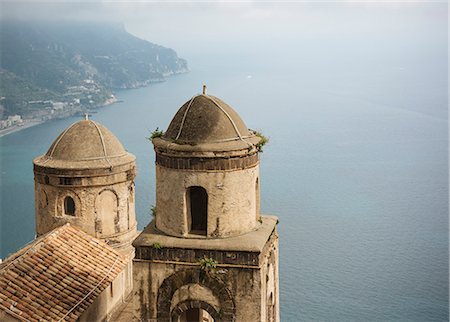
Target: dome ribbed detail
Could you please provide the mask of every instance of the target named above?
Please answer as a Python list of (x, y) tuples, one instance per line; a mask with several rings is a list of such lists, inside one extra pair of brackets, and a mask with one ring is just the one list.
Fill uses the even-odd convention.
[(40, 156), (34, 160), (35, 166), (46, 168), (63, 169), (110, 169), (115, 166), (127, 164), (134, 162), (135, 158), (132, 154), (128, 153), (115, 135), (110, 132), (107, 128), (100, 124), (91, 120), (83, 120), (73, 124), (63, 131), (52, 144), (45, 155)]
[(51, 146), (46, 154), (49, 158), (57, 160), (78, 161), (84, 161), (100, 159), (108, 159), (122, 156), (127, 153), (122, 145), (116, 137), (105, 127), (91, 120), (83, 120), (73, 124), (59, 135)]
[(173, 141), (179, 144), (192, 144), (190, 145), (209, 143), (218, 143), (249, 138), (251, 134), (238, 114), (227, 104), (218, 98), (210, 95), (202, 94), (194, 97), (183, 105), (178, 111), (171, 122), (163, 138), (163, 139)]

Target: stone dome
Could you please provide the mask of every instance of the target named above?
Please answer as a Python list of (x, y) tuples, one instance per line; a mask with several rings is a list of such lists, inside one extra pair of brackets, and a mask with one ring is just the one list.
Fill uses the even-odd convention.
[(194, 97), (182, 105), (173, 118), (167, 130), (163, 136), (154, 140), (154, 144), (158, 147), (176, 151), (223, 151), (247, 149), (252, 148), (260, 139), (251, 131), (247, 127), (243, 121), (234, 109), (222, 100), (214, 96), (205, 94), (201, 94)]
[(91, 120), (83, 120), (73, 124), (60, 134), (50, 147), (46, 154), (35, 159), (35, 164), (47, 167), (66, 168), (71, 168), (75, 167), (84, 168), (110, 167), (116, 165), (134, 161), (134, 157), (125, 150), (123, 146), (114, 134), (102, 125)]
[(194, 97), (183, 105), (174, 116), (163, 138), (187, 144), (213, 143), (239, 139), (239, 136), (248, 137), (250, 134), (246, 126), (238, 114), (227, 104), (218, 98), (213, 96), (201, 94)]

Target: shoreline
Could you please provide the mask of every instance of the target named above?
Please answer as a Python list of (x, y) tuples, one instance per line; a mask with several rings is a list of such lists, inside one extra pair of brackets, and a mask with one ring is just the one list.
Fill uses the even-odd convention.
[[(0, 138), (5, 136), (22, 130), (28, 128), (41, 124), (58, 119), (60, 118), (52, 118), (50, 119), (45, 120), (31, 119), (27, 120), (23, 120), (23, 123), (20, 125), (15, 125), (5, 129), (1, 129), (0, 132)], [(122, 101), (115, 98), (114, 99), (110, 99), (106, 100), (104, 104), (95, 107), (95, 110), (121, 102)], [(65, 119), (72, 116), (76, 115), (78, 112), (72, 114), (61, 118), (61, 119)]]
[(46, 122), (48, 121), (38, 120), (24, 120), (22, 124), (20, 125), (16, 125), (9, 127), (5, 129), (1, 129), (0, 132), (0, 138), (12, 133), (14, 133), (24, 129), (29, 128)]
[[(31, 127), (48, 122), (55, 119), (41, 120), (31, 119), (29, 120), (24, 120), (21, 125), (15, 125), (11, 127), (4, 129), (0, 129), (0, 138), (12, 133), (14, 133), (27, 128)], [(95, 110), (108, 106), (119, 103), (124, 102), (120, 99), (114, 96), (114, 99), (108, 99), (101, 105), (95, 107)], [(183, 74), (189, 73), (189, 69), (185, 70), (187, 71), (175, 72), (167, 76), (167, 78)], [(151, 82), (145, 86), (139, 86), (135, 88), (126, 88), (120, 90), (128, 90), (151, 86), (154, 82)], [(160, 81), (161, 83), (167, 80), (166, 78)], [(68, 117), (63, 117), (64, 119), (71, 116), (66, 116)], [(160, 82), (155, 82), (158, 83)]]

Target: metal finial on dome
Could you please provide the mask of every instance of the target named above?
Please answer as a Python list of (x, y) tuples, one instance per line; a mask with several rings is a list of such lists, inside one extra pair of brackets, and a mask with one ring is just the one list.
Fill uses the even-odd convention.
[(204, 83), (203, 88), (203, 93), (201, 94), (206, 95), (207, 95), (207, 87)]

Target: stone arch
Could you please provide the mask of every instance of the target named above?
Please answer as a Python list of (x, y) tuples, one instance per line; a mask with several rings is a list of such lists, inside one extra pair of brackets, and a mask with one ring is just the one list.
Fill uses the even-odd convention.
[[(66, 190), (64, 191), (60, 191), (59, 195), (58, 196), (58, 201), (56, 206), (57, 208), (56, 214), (59, 216), (76, 217), (81, 217), (82, 215), (82, 209), (81, 200), (78, 195), (78, 194), (71, 190)], [(72, 214), (66, 214), (66, 210), (68, 198), (72, 199), (74, 208), (74, 213)]]
[(133, 224), (134, 226), (134, 222), (132, 222), (132, 218), (135, 218), (135, 186), (134, 182), (130, 182), (132, 183), (128, 186), (127, 207), (127, 229), (130, 229)]
[(275, 308), (273, 296), (273, 293), (271, 292), (267, 300), (266, 309), (267, 310), (266, 315), (267, 322), (274, 322), (275, 320)]
[(215, 321), (219, 321), (221, 320), (220, 315), (213, 306), (207, 303), (208, 302), (193, 300), (188, 300), (177, 304), (177, 306), (172, 310), (171, 317), (171, 321), (177, 321), (181, 314), (189, 309), (193, 308), (197, 308), (202, 309), (208, 312), (214, 320)]
[(75, 216), (76, 208), (74, 199), (70, 196), (66, 196), (64, 199), (64, 214), (66, 215)]
[(260, 190), (259, 177), (257, 177), (255, 181), (255, 204), (256, 220), (258, 220), (261, 218), (260, 211)]
[(97, 217), (96, 221), (100, 223), (100, 228), (102, 236), (108, 236), (113, 235), (118, 232), (119, 222), (119, 199), (117, 194), (114, 190), (110, 189), (104, 189), (98, 193), (95, 202), (95, 209)]
[(266, 272), (265, 271), (266, 279), (266, 318), (268, 322), (272, 322), (275, 321), (275, 317), (276, 311), (278, 305), (275, 294), (277, 294), (276, 274), (276, 259), (275, 250), (273, 247), (269, 252), (267, 259)]
[(235, 321), (236, 311), (234, 300), (230, 291), (222, 280), (198, 268), (179, 271), (166, 278), (158, 289), (157, 306), (157, 321), (170, 321), (172, 316), (171, 309), (171, 301), (176, 290), (186, 284), (197, 283), (211, 290), (218, 299), (220, 304), (220, 310), (218, 313), (218, 321)]
[(39, 205), (41, 209), (45, 209), (48, 206), (49, 202), (48, 196), (46, 191), (43, 189), (41, 189), (39, 195)]
[(205, 188), (200, 186), (191, 186), (186, 189), (186, 210), (188, 222), (188, 230), (190, 234), (203, 235), (207, 235), (208, 217), (208, 194)]
[(129, 186), (128, 189), (129, 198), (129, 202), (133, 203), (135, 202), (134, 198), (135, 200), (135, 185), (133, 181)]

